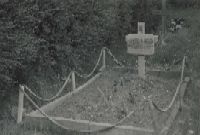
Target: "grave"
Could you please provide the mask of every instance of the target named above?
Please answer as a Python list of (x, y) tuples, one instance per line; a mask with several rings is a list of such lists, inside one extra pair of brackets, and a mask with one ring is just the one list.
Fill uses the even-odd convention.
[[(25, 87), (20, 86), (19, 102), (18, 123), (22, 123), (23, 98), (24, 96), (38, 109), (27, 114), (25, 114), (25, 118), (23, 122), (24, 125), (29, 128), (36, 128), (39, 130), (50, 130), (55, 132), (55, 134), (76, 134), (121, 135), (157, 135), (159, 134), (166, 135), (167, 131), (174, 120), (179, 109), (189, 80), (187, 79), (183, 81), (183, 77), (185, 61), (185, 57), (183, 60), (182, 72), (178, 72), (178, 78), (174, 78), (174, 72), (172, 77), (167, 78), (166, 75), (160, 76), (156, 76), (145, 72), (145, 56), (152, 55), (154, 54), (154, 45), (158, 40), (158, 36), (151, 34), (145, 34), (145, 23), (140, 22), (138, 25), (138, 34), (130, 34), (125, 37), (128, 45), (128, 53), (138, 56), (138, 64), (139, 76), (135, 73), (134, 69), (126, 69), (125, 67), (117, 69), (106, 67), (106, 57), (105, 48), (103, 48), (99, 58), (102, 58), (102, 66), (97, 74), (92, 77), (85, 83), (77, 88), (75, 81), (76, 81), (75, 77), (77, 74), (73, 71), (69, 76), (72, 81), (70, 85), (72, 86), (72, 91), (56, 99), (41, 107), (38, 107), (36, 103), (29, 97), (25, 91)], [(172, 106), (164, 113), (158, 112), (159, 108), (167, 108), (168, 105)], [(181, 73), (181, 81), (179, 81), (179, 76)], [(177, 91), (180, 96), (179, 98), (177, 95)], [(164, 74), (171, 74), (169, 72)], [(69, 88), (66, 84), (65, 86)]]
[(138, 33), (136, 34), (130, 34), (126, 35), (127, 48), (127, 52), (130, 54), (132, 54), (138, 56), (138, 73), (141, 78), (145, 79), (145, 69), (146, 71), (145, 64), (145, 56), (152, 55), (154, 54), (154, 46), (158, 41), (158, 37), (157, 35), (149, 34), (145, 34), (145, 23), (143, 22), (138, 22)]
[[(57, 132), (67, 132), (67, 130), (49, 121), (52, 119), (66, 128), (81, 132), (89, 130), (96, 131), (101, 131), (97, 132), (98, 135), (152, 135), (156, 132), (165, 131), (168, 126), (172, 123), (177, 113), (180, 106), (178, 98), (172, 108), (167, 113), (159, 113), (154, 110), (152, 111), (147, 100), (149, 96), (154, 95), (152, 98), (159, 107), (163, 108), (169, 104), (176, 89), (175, 89), (178, 82), (177, 78), (172, 77), (168, 78), (157, 76), (153, 76), (148, 73), (148, 80), (140, 79), (131, 69), (117, 69), (113, 70), (112, 68), (101, 72), (101, 74), (97, 74), (94, 79), (90, 80), (88, 85), (78, 87), (73, 91), (40, 108), (43, 111), (49, 116), (50, 120), (43, 116), (40, 111), (36, 110), (25, 116), (27, 118), (23, 121), (28, 128), (35, 127), (39, 130), (46, 130), (50, 129)], [(184, 85), (180, 91), (185, 91), (186, 87)], [(156, 129), (153, 125), (156, 120)], [(100, 132), (105, 128), (108, 130)], [(182, 84), (187, 86), (187, 83)], [(90, 134), (96, 134), (96, 132)], [(153, 113), (153, 117), (151, 113)]]

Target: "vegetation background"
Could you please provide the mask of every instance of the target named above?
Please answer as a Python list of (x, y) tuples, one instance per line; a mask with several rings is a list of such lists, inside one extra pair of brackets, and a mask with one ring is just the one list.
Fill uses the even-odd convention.
[[(147, 5), (146, 1), (128, 0), (66, 0), (68, 1), (60, 0), (5, 0), (0, 2), (0, 25), (0, 39), (1, 43), (0, 50), (1, 51), (0, 56), (0, 88), (2, 105), (6, 106), (1, 108), (6, 108), (12, 101), (18, 93), (18, 84), (29, 84), (30, 81), (39, 90), (39, 85), (36, 81), (39, 76), (42, 80), (53, 81), (57, 81), (57, 75), (62, 75), (65, 69), (66, 72), (71, 70), (86, 71), (90, 69), (89, 65), (95, 65), (96, 59), (90, 59), (104, 46), (112, 48), (120, 45), (126, 34), (137, 31), (137, 21), (143, 21), (147, 22), (147, 32), (156, 32), (159, 24), (159, 18), (152, 15), (150, 11), (152, 5)], [(37, 76), (35, 80), (33, 76)], [(0, 113), (4, 113), (3, 109)]]
[[(19, 84), (25, 84), (35, 89), (37, 93), (42, 94), (43, 88), (49, 89), (48, 84), (59, 84), (64, 76), (71, 70), (76, 70), (82, 72), (88, 72), (96, 62), (96, 58), (101, 48), (105, 46), (111, 49), (125, 64), (132, 63), (129, 55), (125, 54), (125, 45), (124, 38), (126, 34), (137, 32), (137, 22), (142, 21), (146, 22), (146, 33), (159, 34), (161, 29), (161, 16), (153, 15), (152, 12), (153, 9), (161, 9), (161, 0), (0, 0), (0, 107), (0, 120), (7, 119), (14, 120), (13, 108), (17, 106), (18, 88)], [(194, 72), (200, 70), (200, 50), (199, 39), (200, 33), (200, 19), (191, 17), (188, 21), (190, 29), (171, 36), (167, 36), (166, 40), (167, 46), (157, 46), (155, 55), (149, 58), (151, 65), (156, 64), (165, 65), (163, 64), (173, 65), (175, 61), (180, 60), (184, 55), (188, 55), (190, 68)], [(169, 9), (186, 8), (198, 10), (200, 6), (200, 0), (169, 0), (167, 5)], [(51, 88), (51, 92), (55, 92), (56, 86)], [(183, 18), (187, 13), (183, 11)]]

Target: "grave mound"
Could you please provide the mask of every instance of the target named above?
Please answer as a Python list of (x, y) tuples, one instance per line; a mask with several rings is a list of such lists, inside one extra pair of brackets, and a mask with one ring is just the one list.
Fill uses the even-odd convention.
[[(100, 77), (91, 84), (79, 92), (66, 99), (62, 104), (56, 107), (53, 111), (47, 112), (50, 116), (54, 116), (61, 117), (70, 118), (78, 120), (87, 120), (95, 122), (104, 123), (116, 123), (125, 117), (131, 112), (133, 112), (133, 114), (123, 122), (123, 125), (128, 125), (146, 127), (152, 127), (152, 117), (147, 98), (151, 96), (153, 100), (159, 107), (163, 108), (167, 106), (170, 102), (175, 92), (178, 80), (174, 78), (169, 78), (161, 77), (158, 75), (147, 74), (146, 80), (139, 78), (134, 71), (126, 69), (108, 69), (102, 73)], [(166, 120), (170, 113), (169, 111), (165, 113), (157, 113), (157, 117), (158, 117), (161, 124)]]

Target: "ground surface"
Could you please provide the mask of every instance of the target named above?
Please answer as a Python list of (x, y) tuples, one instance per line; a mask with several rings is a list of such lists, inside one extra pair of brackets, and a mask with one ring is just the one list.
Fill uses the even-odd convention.
[[(60, 116), (68, 118), (87, 120), (98, 122), (102, 122), (115, 123), (122, 119), (132, 111), (134, 111), (133, 115), (122, 124), (124, 125), (131, 125), (145, 127), (151, 127), (152, 123), (152, 118), (147, 99), (151, 95), (153, 99), (161, 108), (167, 106), (171, 100), (178, 82), (176, 79), (170, 78), (163, 78), (151, 75), (148, 75), (145, 81), (139, 78), (133, 71), (125, 69), (108, 69), (94, 82), (79, 93), (74, 95), (66, 100), (64, 103), (57, 107), (51, 112), (47, 113), (54, 116)], [(167, 113), (161, 113), (157, 115), (164, 120), (167, 118), (169, 112)]]
[[(199, 97), (200, 93), (199, 89), (200, 87), (200, 82), (199, 77), (194, 77), (192, 81), (189, 85), (186, 92), (184, 99), (184, 104), (182, 109), (179, 113), (171, 129), (170, 130), (169, 135), (199, 135), (200, 131), (200, 125), (199, 121), (200, 117), (200, 110), (198, 106), (198, 103), (200, 103)], [(196, 95), (197, 96), (192, 96), (192, 95)]]
[[(189, 87), (186, 93), (185, 98), (190, 100), (189, 101), (185, 101), (187, 106), (189, 106), (189, 108), (185, 108), (179, 113), (174, 125), (173, 124), (173, 128), (170, 129), (169, 135), (189, 135), (189, 130), (193, 130), (193, 135), (199, 135), (200, 133), (200, 111), (199, 106), (200, 102), (199, 97), (200, 93), (199, 89), (200, 89), (199, 83), (200, 85), (200, 78), (195, 78), (194, 76), (193, 81), (193, 83), (194, 87)], [(187, 19), (188, 24), (191, 26), (189, 30), (185, 30), (178, 33), (176, 34), (182, 34), (181, 41), (184, 40), (184, 41), (189, 39), (189, 41), (185, 43), (192, 45), (196, 44), (196, 43), (199, 39), (198, 32), (199, 32), (198, 28), (199, 24), (200, 14), (199, 9), (175, 9), (173, 10), (168, 10), (172, 13), (170, 14), (178, 17), (182, 17), (186, 19)], [(34, 135), (40, 134), (42, 134), (38, 132), (42, 132), (43, 135), (50, 135), (51, 133), (47, 131), (31, 131), (28, 129), (24, 129), (23, 127), (17, 126), (16, 122), (17, 121), (8, 119), (9, 120), (4, 120), (0, 122), (0, 135), (31, 135), (36, 134)], [(116, 50), (114, 53), (121, 61), (126, 60), (129, 64), (132, 63), (132, 56), (128, 55), (129, 57), (123, 56), (127, 53), (125, 47), (123, 47), (124, 52), (123, 53), (121, 52), (122, 48), (116, 48), (115, 46)], [(105, 90), (103, 86), (99, 86), (103, 91)], [(49, 96), (54, 95), (54, 93), (49, 93)], [(103, 103), (103, 99), (101, 97), (101, 103)], [(195, 75), (199, 74), (198, 72), (193, 74)], [(45, 85), (48, 86), (53, 83)], [(124, 45), (119, 44), (121, 45), (119, 46), (124, 46)], [(181, 43), (184, 45), (186, 44)]]

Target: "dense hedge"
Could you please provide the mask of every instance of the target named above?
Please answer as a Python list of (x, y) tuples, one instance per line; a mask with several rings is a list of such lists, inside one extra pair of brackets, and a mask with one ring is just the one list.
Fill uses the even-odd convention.
[(151, 5), (146, 4), (146, 0), (66, 0), (5, 0), (0, 2), (0, 45), (0, 94), (0, 101), (8, 102), (13, 96), (17, 95), (18, 84), (27, 82), (32, 75), (38, 74), (41, 75), (42, 73), (45, 78), (48, 73), (55, 76), (62, 74), (62, 64), (69, 70), (71, 69), (82, 70), (81, 64), (92, 62), (91, 57), (103, 46), (112, 46), (117, 44), (120, 40), (124, 40), (125, 34), (137, 31), (137, 21), (143, 21), (148, 22), (147, 27), (147, 32), (156, 31), (156, 27), (159, 23), (159, 18), (151, 15)]
[(175, 7), (179, 7), (186, 8), (186, 7), (199, 8), (200, 6), (200, 0), (169, 0), (168, 3), (173, 6)]
[[(75, 69), (80, 71), (85, 70), (83, 65), (93, 65), (96, 61), (96, 55), (102, 46), (113, 48), (117, 45), (122, 43), (126, 34), (137, 32), (137, 22), (142, 21), (146, 22), (146, 32), (151, 33), (158, 34), (161, 17), (157, 16), (153, 16), (151, 10), (153, 8), (159, 9), (161, 5), (161, 1), (157, 0), (147, 1), (149, 0), (40, 0), (4, 0), (0, 2), (0, 85), (0, 99), (2, 108), (6, 108), (7, 104), (13, 99), (16, 99), (18, 86), (19, 84), (23, 83), (27, 84), (31, 78), (33, 81), (33, 76), (43, 76), (40, 78), (55, 78), (60, 79), (59, 76), (63, 74), (63, 68), (68, 71), (72, 69)], [(173, 41), (165, 41), (170, 44), (167, 46), (159, 46), (151, 62), (163, 64), (166, 63), (171, 64), (186, 54), (189, 56), (191, 65), (194, 70), (199, 69), (199, 48), (196, 43), (187, 43), (187, 41), (182, 42), (183, 37), (176, 37), (176, 36), (169, 39)], [(189, 3), (188, 0), (175, 0), (167, 2), (172, 5), (185, 7), (186, 6), (194, 7), (196, 2), (198, 6), (198, 0), (191, 0)], [(199, 37), (199, 30), (194, 27), (194, 31), (189, 32), (195, 34), (190, 37)], [(197, 41), (195, 39), (191, 41)], [(189, 46), (191, 44), (194, 46)]]

